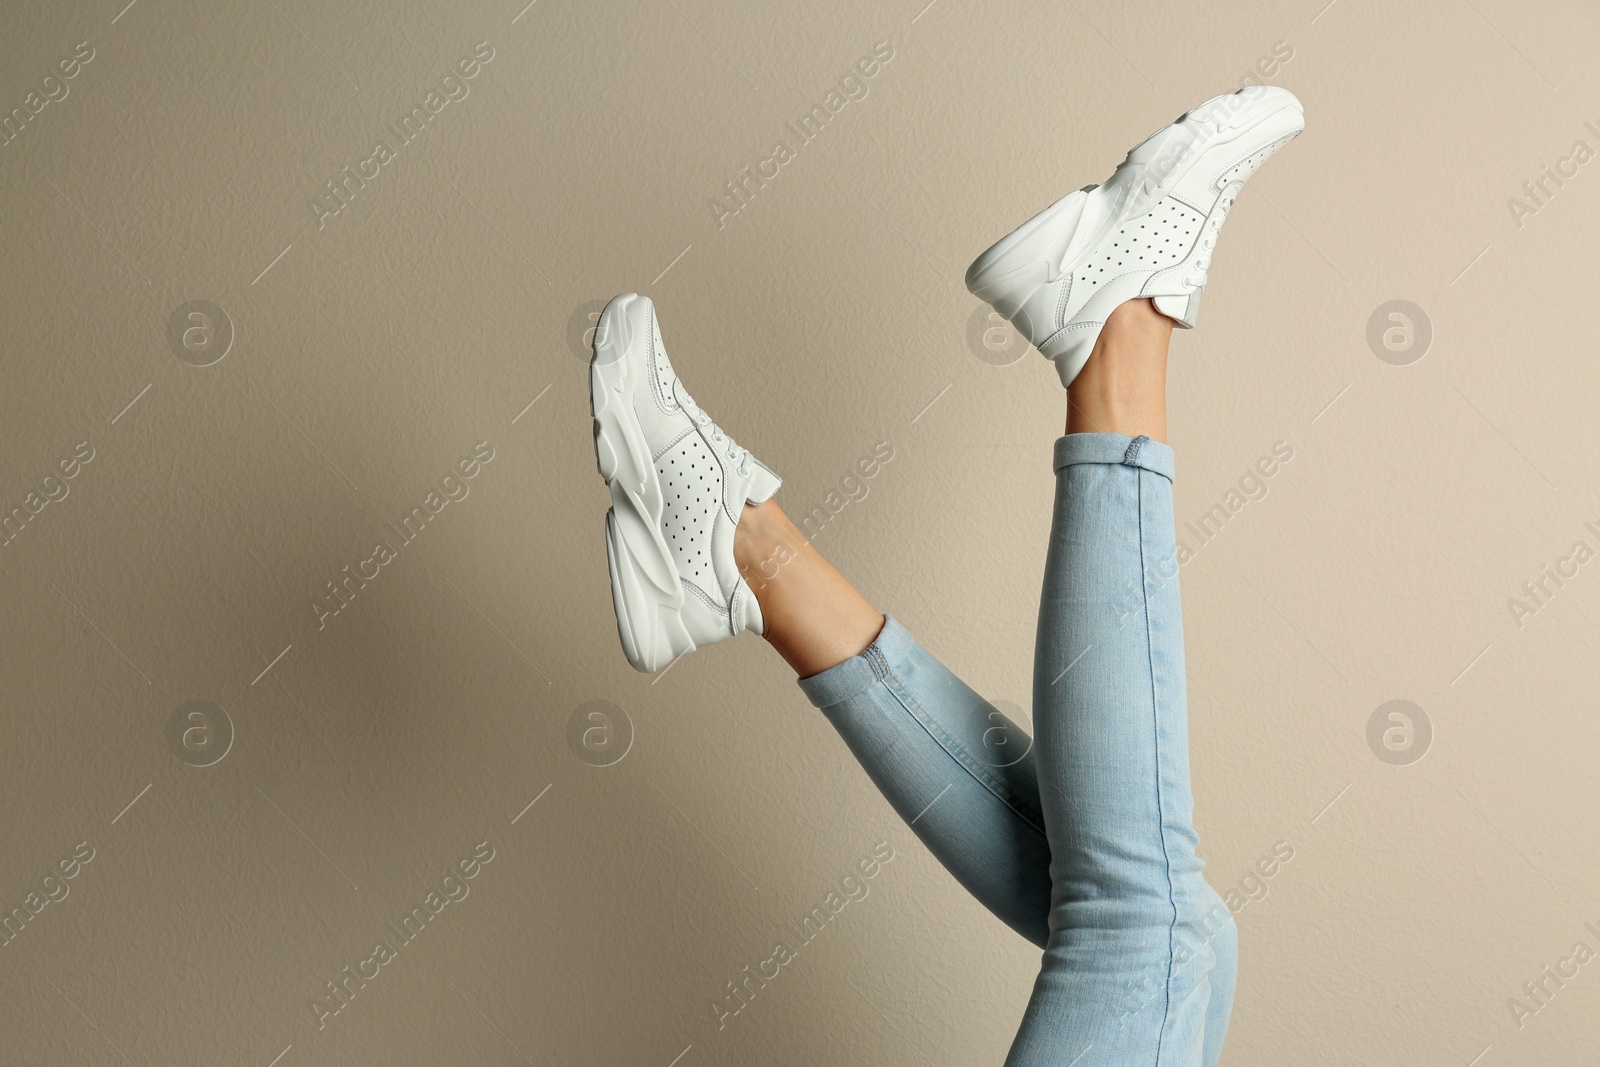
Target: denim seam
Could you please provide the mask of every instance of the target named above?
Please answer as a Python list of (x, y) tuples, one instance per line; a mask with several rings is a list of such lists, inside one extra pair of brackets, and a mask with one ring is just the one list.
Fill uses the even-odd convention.
[(1048, 841), (1048, 835), (1042, 824), (1042, 813), (1037, 820), (1019, 806), (1011, 791), (991, 776), (975, 767), (974, 761), (963, 745), (930, 719), (893, 668), (888, 668), (883, 680), (885, 687), (901, 706), (948, 755), (992, 795)]
[[(1168, 890), (1168, 899), (1173, 915), (1168, 932), (1168, 970), (1163, 989), (1164, 1006), (1162, 1023), (1157, 1038), (1157, 1064), (1161, 1061), (1171, 1015), (1175, 957), (1175, 941), (1179, 910), (1172, 878), (1171, 852), (1167, 840), (1165, 820), (1165, 807), (1162, 790), (1162, 754), (1157, 685), (1154, 672), (1153, 637), (1151, 630), (1150, 595), (1148, 574), (1146, 570), (1145, 549), (1146, 544), (1142, 469), (1134, 470), (1139, 538), (1139, 555), (1146, 634), (1147, 669), (1152, 701), (1152, 723), (1155, 757), (1155, 787), (1158, 818)], [(1141, 439), (1136, 438), (1128, 451), (1135, 454)]]
[(879, 667), (878, 674), (880, 680), (889, 676), (891, 669), (887, 656), (879, 646), (873, 645), (872, 650), (876, 658)]
[(880, 666), (884, 658), (875, 644), (871, 644), (863, 651), (863, 655), (877, 680), (881, 681), (884, 676), (884, 669)]

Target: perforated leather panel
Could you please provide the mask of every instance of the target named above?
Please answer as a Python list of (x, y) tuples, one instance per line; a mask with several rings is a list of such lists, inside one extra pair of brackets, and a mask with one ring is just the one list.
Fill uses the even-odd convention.
[(1119, 228), (1103, 251), (1092, 257), (1074, 272), (1071, 291), (1073, 304), (1083, 306), (1099, 286), (1130, 270), (1159, 270), (1181, 262), (1195, 245), (1205, 219), (1200, 213), (1169, 197), (1160, 202), (1150, 213)]
[(711, 532), (717, 509), (721, 507), (721, 480), (716, 458), (699, 434), (690, 434), (656, 460), (664, 499), (662, 531), (677, 561), (680, 574), (704, 588), (714, 590), (718, 588), (711, 560)]
[(1213, 189), (1218, 191), (1231, 182), (1248, 180), (1263, 163), (1296, 135), (1291, 134), (1264, 146), (1246, 159), (1230, 168), (1221, 175), (1213, 185)]

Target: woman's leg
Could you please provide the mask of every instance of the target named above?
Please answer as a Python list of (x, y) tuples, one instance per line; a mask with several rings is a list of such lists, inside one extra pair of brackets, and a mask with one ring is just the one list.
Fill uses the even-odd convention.
[(891, 801), (939, 858), (995, 912), (1042, 946), (1049, 901), (1048, 857), (1026, 736), (1010, 747), (1004, 718), (919, 649), (898, 624), (875, 611), (806, 541), (771, 501), (782, 480), (735, 442), (694, 402), (669, 360), (653, 301), (627, 292), (610, 301), (597, 324), (590, 382), (596, 462), (612, 499), (604, 524), (607, 562), (621, 645), (631, 664), (642, 671), (662, 670), (677, 657), (750, 629), (763, 633), (796, 669), (813, 700), (823, 705)]
[(1171, 495), (1174, 456), (1165, 438), (1165, 360), (1172, 323), (1143, 299), (1123, 303), (1108, 319), (1088, 362), (1069, 390), (1068, 434), (1055, 443), (1057, 494), (1041, 602), (1035, 661), (1035, 722), (1041, 804), (1052, 853), (1050, 934), (1039, 977), (1008, 1065), (1072, 1064), (1076, 1067), (1211, 1063), (1219, 1053), (1232, 993), (1235, 930), (1227, 909), (1201, 876), (1190, 791), (1183, 644)]
[[(774, 502), (746, 508), (733, 549), (740, 569), (762, 606), (767, 639), (800, 676), (800, 686), (829, 719), (888, 801), (952, 875), (995, 915), (1041, 949), (1049, 943), (1051, 920), (1051, 854), (1041, 810), (1038, 771), (1032, 738), (940, 664), (897, 620), (883, 616), (807, 542)], [(1110, 360), (1092, 360), (1081, 385), (1070, 394), (1070, 432), (1156, 430), (1164, 438), (1164, 355), (1171, 323), (1140, 300), (1112, 317), (1096, 349), (1160, 351), (1162, 365), (1120, 361), (1111, 375)], [(1209, 909), (1198, 924), (1176, 935), (1181, 954), (1211, 963), (1201, 1064), (1215, 1067), (1231, 1009), (1237, 936), (1229, 911), (1207, 886)], [(1147, 1019), (1139, 1009), (1156, 998), (1167, 975), (1148, 966), (1128, 968), (1084, 999), (1114, 1006), (1120, 1021)], [(1123, 591), (1123, 625), (1133, 626), (1131, 611), (1143, 600), (1136, 568)], [(1051, 1025), (1036, 994), (1024, 1031)], [(1089, 794), (1081, 800), (1091, 811), (1108, 800)]]
[(1037, 946), (1046, 944), (1050, 892), (1049, 859), (1030, 737), (925, 650), (898, 621), (879, 612), (824, 559), (772, 501), (745, 508), (734, 544), (735, 560), (762, 607), (766, 638), (796, 671), (803, 691), (833, 724), (888, 802), (953, 876), (999, 918)]

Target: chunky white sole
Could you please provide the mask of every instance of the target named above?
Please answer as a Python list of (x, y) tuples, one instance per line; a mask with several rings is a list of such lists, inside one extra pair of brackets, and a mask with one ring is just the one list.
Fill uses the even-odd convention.
[[(1225, 169), (1231, 157), (1213, 150), (1240, 141), (1258, 141), (1260, 127), (1273, 122), (1290, 138), (1305, 124), (1298, 100), (1286, 90), (1269, 86), (1254, 86), (1206, 101), (1130, 150), (1123, 164), (1107, 182), (1067, 194), (988, 249), (971, 264), (964, 279), (969, 290), (1015, 322), (1028, 295), (1077, 271), (1109, 238), (1113, 231), (1148, 214), (1202, 159), (1223, 160)], [(1048, 330), (1031, 331), (1024, 321), (1017, 328), (1036, 336)], [(1193, 205), (1209, 214), (1213, 204)], [(1237, 106), (1222, 104), (1234, 96), (1240, 99)], [(1063, 250), (1061, 234), (1070, 233)], [(1221, 184), (1213, 191), (1221, 198)]]
[(631, 293), (615, 297), (605, 308), (596, 327), (591, 372), (591, 405), (597, 466), (613, 497), (605, 519), (607, 555), (620, 640), (630, 663), (641, 672), (657, 671), (697, 647), (682, 619), (685, 595), (674, 558), (661, 533), (664, 498), (654, 459), (632, 403), (632, 382), (645, 373), (653, 329), (646, 299)]

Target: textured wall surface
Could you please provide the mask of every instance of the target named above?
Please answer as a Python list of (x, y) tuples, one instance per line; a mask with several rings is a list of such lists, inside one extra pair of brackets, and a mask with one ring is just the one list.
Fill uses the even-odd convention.
[[(1231, 1064), (1592, 1064), (1600, 1050), (1600, 854), (1596, 854), (1600, 483), (1596, 350), (1600, 281), (1600, 11), (1590, 2), (1287, 0), (1187, 4), (1043, 3), (419, 2), (99, 0), (7, 5), (0, 14), (0, 313), (3, 317), (0, 795), (0, 1059), (17, 1064), (994, 1064), (1003, 1057), (1029, 992), (1038, 954), (967, 898), (896, 818), (763, 641), (745, 636), (643, 677), (619, 654), (607, 583), (582, 334), (605, 297), (632, 288), (656, 299), (677, 365), (709, 412), (787, 479), (779, 498), (794, 515), (825, 508), (817, 546), (983, 694), (1025, 708), (1062, 397), (1053, 372), (964, 292), (962, 270), (989, 243), (1062, 193), (1106, 177), (1129, 146), (1197, 102), (1256, 78), (1299, 93), (1309, 128), (1242, 193), (1216, 256), (1200, 329), (1175, 337), (1172, 387), (1179, 523), (1223, 515), (1183, 565), (1198, 816), (1210, 877), (1238, 909), (1244, 970), (1226, 1061)], [(718, 1020), (725, 987), (876, 850), (894, 858), (744, 1009)], [(807, 143), (788, 128), (875, 50), (889, 56)], [(895, 457), (868, 483), (840, 482), (885, 442)], [(392, 530), (416, 506), (427, 518), (410, 542)], [(1292, 455), (1265, 480), (1248, 476), (1276, 448)], [(573, 731), (598, 706), (611, 733)]]

